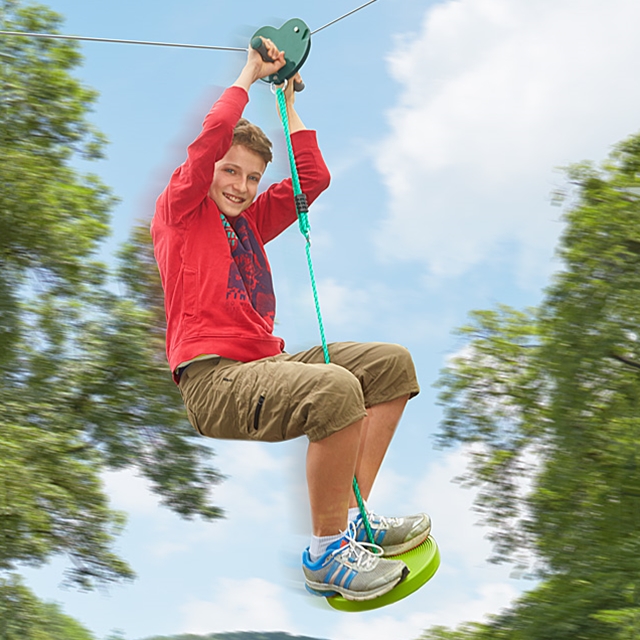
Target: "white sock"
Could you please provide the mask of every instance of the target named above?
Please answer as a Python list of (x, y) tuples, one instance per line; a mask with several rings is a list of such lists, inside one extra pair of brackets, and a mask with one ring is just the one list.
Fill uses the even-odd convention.
[[(360, 514), (360, 510), (358, 506), (350, 508), (349, 507), (348, 514), (348, 519), (351, 523), (351, 521), (355, 521)], [(366, 512), (370, 511), (368, 505), (366, 501), (363, 501), (363, 504)]]
[(320, 537), (318, 536), (312, 535), (311, 542), (309, 549), (310, 557), (313, 562), (317, 561), (327, 550), (328, 547), (334, 542), (342, 538), (344, 534), (342, 533), (333, 535)]
[(352, 507), (354, 508), (349, 508), (348, 513), (348, 519), (350, 522), (355, 521), (360, 514), (360, 511), (358, 507)]

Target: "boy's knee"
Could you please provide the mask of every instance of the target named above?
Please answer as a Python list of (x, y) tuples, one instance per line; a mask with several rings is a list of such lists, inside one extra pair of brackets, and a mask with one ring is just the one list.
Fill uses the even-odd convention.
[(415, 377), (415, 366), (411, 354), (407, 348), (401, 345), (392, 343), (379, 343), (378, 347), (379, 349), (377, 368), (381, 375), (392, 376), (411, 377)]
[(412, 356), (408, 349), (400, 344), (389, 343), (385, 345), (386, 351), (386, 355), (392, 362), (397, 363), (397, 366), (413, 369), (414, 366)]
[(358, 404), (364, 405), (364, 399), (361, 386), (356, 376), (346, 369), (340, 366), (333, 364), (328, 364), (323, 374), (323, 379), (319, 384), (324, 401), (329, 407), (335, 403), (335, 410), (340, 410), (340, 405), (345, 404), (349, 405)]
[(396, 399), (402, 396), (413, 397), (419, 393), (419, 387), (414, 362), (408, 349), (401, 345), (389, 343), (377, 343), (374, 348), (374, 355), (364, 369), (363, 379), (365, 391), (366, 406), (372, 406)]
[(320, 440), (350, 425), (366, 416), (364, 396), (361, 386), (357, 378), (350, 372), (342, 367), (332, 364), (328, 364), (318, 379), (314, 391), (308, 395), (304, 404), (308, 411), (305, 432), (311, 441)]

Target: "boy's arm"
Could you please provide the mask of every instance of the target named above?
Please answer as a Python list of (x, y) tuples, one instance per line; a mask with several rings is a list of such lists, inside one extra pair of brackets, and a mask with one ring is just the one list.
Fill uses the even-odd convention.
[(270, 40), (264, 39), (267, 51), (274, 62), (264, 62), (259, 53), (250, 47), (246, 63), (236, 81), (213, 106), (204, 121), (202, 131), (193, 143), (187, 148), (187, 159), (173, 174), (167, 187), (160, 197), (156, 211), (169, 224), (180, 224), (189, 213), (194, 211), (207, 196), (213, 177), (215, 163), (224, 156), (231, 146), (234, 128), (240, 118), (248, 100), (248, 90), (255, 81), (280, 69), (285, 63), (284, 52), (280, 52)]
[(302, 82), (299, 72), (295, 77), (289, 80), (284, 91), (290, 133), (294, 133), (302, 130), (306, 130), (306, 128), (299, 116), (294, 107), (295, 101), (295, 92), (294, 87), (296, 82)]
[[(285, 89), (285, 94), (292, 144), (302, 191), (310, 205), (330, 184), (330, 174), (319, 149), (315, 130), (307, 130), (294, 107), (295, 98), (294, 83), (291, 79)], [(260, 195), (252, 206), (245, 214), (253, 219), (264, 243), (269, 242), (297, 220), (297, 211), (294, 203), (292, 181), (288, 178), (273, 185)], [(302, 81), (298, 74), (294, 80)]]
[[(293, 188), (291, 178), (287, 178), (279, 183), (273, 185), (259, 196), (250, 209), (245, 212), (246, 217), (253, 217), (258, 231), (264, 243), (271, 241), (297, 220), (297, 214), (293, 194)], [(302, 191), (306, 195), (309, 206), (330, 185), (330, 174), (319, 149), (316, 137), (316, 132), (312, 130), (302, 130), (292, 135), (292, 144)]]

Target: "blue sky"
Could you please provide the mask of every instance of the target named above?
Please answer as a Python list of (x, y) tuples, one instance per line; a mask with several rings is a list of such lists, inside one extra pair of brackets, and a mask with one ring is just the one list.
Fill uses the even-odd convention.
[[(331, 187), (311, 209), (313, 256), (329, 340), (383, 340), (403, 343), (413, 352), (423, 391), (411, 401), (371, 498), (373, 508), (390, 516), (427, 509), (443, 557), (439, 574), (419, 592), (390, 608), (359, 615), (334, 612), (302, 592), (298, 555), (307, 543), (309, 520), (305, 499), (303, 441), (278, 445), (213, 442), (217, 466), (229, 479), (214, 491), (214, 500), (228, 512), (228, 519), (219, 523), (183, 522), (158, 504), (142, 480), (127, 472), (104, 476), (114, 507), (128, 512), (128, 524), (116, 547), (139, 574), (136, 582), (89, 595), (60, 589), (64, 560), (27, 575), (39, 596), (57, 601), (101, 637), (118, 628), (131, 640), (156, 634), (205, 633), (235, 630), (281, 630), (335, 640), (412, 640), (430, 624), (454, 624), (496, 612), (530, 584), (510, 578), (511, 569), (486, 563), (490, 548), (471, 508), (473, 494), (451, 481), (465, 469), (464, 451), (436, 451), (432, 443), (440, 415), (432, 385), (447, 358), (461, 347), (450, 332), (463, 323), (469, 310), (505, 302), (519, 307), (537, 303), (551, 274), (559, 267), (552, 254), (562, 227), (560, 209), (551, 205), (551, 192), (565, 183), (557, 168), (582, 159), (603, 160), (613, 144), (640, 129), (640, 42), (637, 37), (640, 4), (635, 0), (382, 0), (315, 36), (303, 73), (307, 88), (296, 103), (305, 125), (316, 130), (333, 178)], [(219, 91), (233, 82), (244, 61), (243, 54), (90, 43), (81, 45), (86, 60), (78, 75), (101, 94), (92, 119), (110, 140), (107, 159), (92, 167), (122, 200), (113, 213), (113, 235), (104, 252), (111, 255), (135, 221), (151, 217), (154, 201)], [(313, 30), (359, 5), (358, 1), (330, 0), (320, 3), (190, 0), (112, 0), (108, 3), (53, 0), (48, 5), (65, 16), (64, 32), (92, 36), (243, 46), (257, 28), (300, 16)], [(268, 247), (278, 296), (278, 334), (285, 338), (289, 352), (317, 343), (318, 337), (301, 236), (294, 227)], [(255, 86), (246, 114), (273, 138), (278, 156), (265, 179), (278, 180), (286, 175), (287, 164), (273, 98), (266, 86)]]

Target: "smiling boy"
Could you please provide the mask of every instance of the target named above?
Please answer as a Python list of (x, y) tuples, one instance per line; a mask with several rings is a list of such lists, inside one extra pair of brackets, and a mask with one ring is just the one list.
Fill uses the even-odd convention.
[[(284, 341), (274, 335), (275, 299), (271, 274), (264, 246), (297, 220), (291, 179), (272, 185), (258, 196), (258, 186), (271, 157), (271, 143), (258, 127), (241, 118), (252, 83), (279, 70), (285, 63), (284, 56), (270, 40), (264, 40), (272, 62), (265, 62), (253, 48), (237, 81), (222, 94), (205, 119), (202, 132), (188, 148), (186, 161), (177, 169), (158, 200), (151, 231), (164, 290), (167, 321), (167, 354), (171, 370), (184, 400), (190, 422), (199, 433), (209, 437), (277, 442), (305, 435), (308, 439), (307, 478), (313, 530), (312, 542), (303, 555), (303, 569), (308, 589), (323, 596), (338, 593), (351, 600), (367, 600), (386, 593), (408, 574), (402, 561), (379, 557), (366, 546), (366, 531), (350, 488), (355, 474), (366, 501), (407, 400), (419, 392), (412, 359), (404, 347), (379, 343), (335, 343), (329, 346), (332, 363), (326, 365), (320, 346), (298, 354), (284, 353)], [(315, 132), (306, 129), (294, 107), (293, 81), (285, 90), (288, 119), (301, 185), (310, 204), (328, 187), (330, 176), (317, 144)], [(430, 533), (430, 519), (425, 513), (399, 519), (369, 514), (375, 541), (386, 556), (417, 547)]]
[[(217, 205), (222, 214), (228, 217), (238, 217), (247, 207), (252, 204), (257, 194), (259, 184), (266, 167), (266, 162), (259, 154), (237, 143), (232, 145), (226, 155), (215, 164), (214, 177), (208, 195)], [(243, 123), (239, 123), (241, 127)]]

